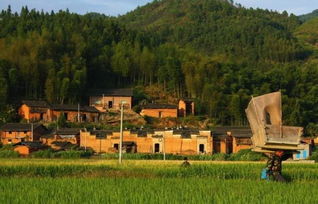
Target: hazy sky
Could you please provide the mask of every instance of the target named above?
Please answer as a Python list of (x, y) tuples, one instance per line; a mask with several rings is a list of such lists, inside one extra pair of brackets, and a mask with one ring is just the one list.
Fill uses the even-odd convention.
[[(0, 0), (0, 9), (6, 9), (9, 4), (10, 4), (13, 11), (20, 11), (22, 6), (27, 5), (29, 9), (35, 8), (38, 10), (50, 11), (52, 10), (57, 11), (61, 9), (64, 10), (67, 8), (72, 12), (83, 14), (90, 12), (94, 12), (103, 13), (107, 15), (111, 15), (115, 16), (123, 14), (134, 9), (139, 5), (140, 6), (152, 1), (153, 0)], [(272, 10), (283, 11), (285, 10), (289, 13), (293, 13), (297, 15), (305, 14), (310, 12), (318, 8), (318, 0), (234, 0), (234, 2), (239, 3), (245, 7), (262, 8)]]

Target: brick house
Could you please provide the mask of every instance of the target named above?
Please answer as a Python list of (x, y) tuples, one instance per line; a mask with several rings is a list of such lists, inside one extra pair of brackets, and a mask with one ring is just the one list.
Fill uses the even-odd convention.
[(165, 118), (169, 117), (176, 118), (178, 117), (178, 108), (176, 105), (166, 104), (148, 104), (143, 106), (141, 111), (139, 115), (146, 116), (160, 118)]
[(230, 136), (234, 137), (233, 138), (233, 145), (232, 143), (233, 149), (232, 153), (236, 153), (239, 151), (243, 149), (251, 149), (252, 147), (252, 142), (251, 138), (252, 136), (252, 132), (250, 128), (248, 127), (235, 127), (230, 129)]
[(130, 109), (132, 108), (132, 104), (133, 90), (131, 89), (106, 89), (104, 90), (96, 90), (90, 91), (89, 95), (89, 105), (94, 107), (99, 110), (99, 111), (104, 112), (109, 109), (120, 109), (120, 105), (122, 101), (126, 101), (124, 105), (126, 109)]
[(178, 115), (181, 117), (185, 117), (189, 115), (194, 115), (194, 111), (195, 109), (194, 104), (194, 100), (192, 99), (186, 98), (182, 98), (184, 99), (180, 99), (178, 105)]
[(76, 144), (79, 145), (80, 143), (80, 134), (81, 128), (64, 128), (56, 130), (49, 134), (43, 135), (40, 137), (40, 141), (44, 144), (50, 146), (55, 142), (68, 142), (72, 144)]
[(14, 151), (18, 152), (20, 155), (25, 156), (29, 155), (31, 153), (40, 150), (48, 148), (40, 142), (21, 142), (14, 145)]
[(232, 151), (233, 138), (230, 136), (229, 129), (225, 127), (217, 127), (212, 130), (213, 141), (213, 153), (224, 153), (228, 154), (232, 153), (233, 149)]
[(88, 106), (82, 106), (66, 104), (50, 104), (45, 101), (23, 101), (19, 109), (18, 113), (20, 117), (29, 121), (49, 121), (47, 122), (55, 121), (59, 118), (61, 114), (64, 114), (66, 120), (73, 122), (78, 122), (78, 113), (80, 116), (80, 122), (94, 122), (98, 121), (99, 115), (100, 112), (94, 107)]
[(52, 105), (50, 109), (51, 113), (51, 120), (53, 121), (57, 120), (63, 113), (64, 116), (67, 121), (75, 122), (79, 122), (78, 119), (78, 115), (80, 116), (79, 121), (80, 119), (80, 122), (98, 122), (99, 112), (95, 107), (88, 106), (84, 106), (72, 105), (66, 105), (60, 104), (58, 105)]
[(0, 132), (2, 144), (6, 145), (7, 144), (15, 144), (21, 142), (26, 142), (39, 141), (41, 135), (48, 133), (47, 132), (47, 128), (44, 126), (40, 124), (33, 124), (27, 123), (29, 124), (15, 123), (7, 123), (1, 127), (1, 132)]
[[(136, 153), (134, 152), (143, 153), (164, 153), (162, 152), (173, 154), (207, 154), (212, 153), (212, 143), (211, 132), (207, 130), (197, 130), (181, 129), (179, 130), (127, 130), (123, 131), (123, 148), (125, 152)], [(111, 131), (101, 130), (99, 131), (93, 131), (89, 132), (85, 131), (81, 131), (80, 139), (81, 147), (92, 148), (96, 152), (117, 152), (119, 148), (120, 131)]]
[(251, 139), (252, 135), (251, 129), (248, 127), (217, 127), (212, 131), (213, 139), (214, 139), (213, 148), (215, 153), (225, 153), (229, 154), (232, 153), (236, 153), (242, 149), (251, 149), (252, 147), (252, 143)]
[(51, 118), (50, 117), (49, 111), (50, 105), (45, 101), (26, 100), (22, 101), (22, 104), (18, 110), (18, 113), (21, 117), (22, 118), (28, 121), (38, 121), (40, 120), (47, 121)]

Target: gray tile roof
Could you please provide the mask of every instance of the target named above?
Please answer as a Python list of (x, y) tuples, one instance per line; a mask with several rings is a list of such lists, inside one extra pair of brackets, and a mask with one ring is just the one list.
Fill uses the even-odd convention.
[(22, 104), (24, 104), (30, 107), (35, 108), (49, 108), (50, 105), (45, 101), (43, 100), (24, 100), (23, 99)]
[[(15, 132), (22, 132), (27, 131), (27, 132), (32, 130), (31, 127), (32, 125), (29, 123), (8, 123), (4, 125), (1, 128), (2, 131), (6, 131), (6, 132), (10, 131)], [(43, 125), (39, 124), (33, 124), (33, 130), (34, 130), (42, 126), (44, 129), (45, 127)]]
[[(62, 104), (54, 104), (56, 105), (52, 105), (52, 110), (59, 111), (78, 111), (78, 105)], [(89, 106), (80, 106), (79, 109), (80, 112), (86, 112), (99, 113), (99, 112), (95, 107)]]
[(252, 133), (250, 127), (244, 127), (228, 126), (225, 126), (221, 127), (216, 127), (212, 129), (213, 136), (227, 136), (227, 132), (231, 132), (231, 133), (233, 137), (252, 137)]

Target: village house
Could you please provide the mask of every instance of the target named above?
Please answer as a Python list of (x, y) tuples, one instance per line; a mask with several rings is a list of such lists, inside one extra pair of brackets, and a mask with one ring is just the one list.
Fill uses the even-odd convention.
[(140, 114), (142, 116), (146, 116), (158, 118), (168, 118), (166, 117), (177, 118), (178, 116), (178, 108), (176, 105), (166, 104), (148, 104), (143, 106), (141, 111)]
[(24, 100), (18, 111), (18, 113), (20, 116), (22, 118), (28, 121), (39, 121), (41, 120), (46, 121), (50, 120), (50, 114), (49, 110), (50, 106), (46, 101)]
[(178, 115), (181, 117), (185, 117), (190, 115), (194, 115), (194, 109), (195, 111), (194, 105), (194, 101), (193, 99), (185, 98), (184, 99), (180, 99), (178, 105)]
[(89, 106), (84, 106), (65, 104), (52, 104), (54, 105), (49, 104), (45, 101), (23, 101), (19, 109), (18, 113), (20, 117), (28, 121), (43, 121), (48, 122), (55, 121), (63, 114), (67, 121), (76, 122), (94, 122), (98, 121), (99, 116), (99, 112), (96, 108)]
[(14, 145), (14, 151), (18, 152), (20, 155), (25, 156), (26, 156), (33, 152), (40, 150), (46, 149), (48, 147), (39, 142), (21, 142)]
[(248, 127), (216, 127), (212, 132), (213, 138), (214, 140), (213, 145), (214, 153), (224, 153), (228, 154), (232, 153), (236, 153), (242, 149), (251, 149), (252, 147), (252, 143), (251, 139), (252, 135), (251, 129)]
[(89, 105), (94, 107), (100, 111), (103, 112), (107, 111), (109, 109), (120, 109), (121, 105), (122, 102), (125, 108), (126, 109), (130, 109), (132, 108), (132, 104), (133, 90), (131, 89), (107, 89), (103, 90), (96, 90), (90, 91), (89, 95)]
[(54, 131), (51, 133), (44, 135), (40, 137), (40, 141), (44, 144), (50, 146), (54, 146), (54, 143), (59, 142), (68, 142), (72, 144), (76, 144), (79, 145), (80, 143), (80, 134), (81, 128), (63, 128)]
[(99, 117), (99, 111), (94, 107), (86, 106), (70, 105), (64, 104), (66, 105), (60, 104), (58, 105), (52, 105), (50, 110), (51, 112), (51, 121), (55, 121), (62, 115), (64, 116), (67, 121), (74, 122), (97, 122)]
[(15, 144), (21, 142), (26, 142), (39, 141), (41, 135), (48, 133), (46, 127), (40, 124), (34, 124), (30, 123), (26, 124), (18, 123), (7, 123), (1, 127), (1, 133), (0, 131), (1, 139), (1, 143), (5, 145), (8, 144)]
[(248, 127), (232, 127), (229, 131), (229, 135), (232, 136), (233, 140), (232, 148), (233, 147), (232, 153), (236, 153), (243, 149), (251, 149), (252, 147), (252, 142), (251, 138), (252, 136), (252, 132), (250, 128)]
[(233, 149), (232, 151), (233, 138), (230, 135), (228, 131), (228, 128), (220, 127), (215, 127), (212, 132), (213, 142), (213, 153), (221, 153), (228, 154), (232, 153)]
[[(123, 146), (124, 152), (135, 153), (155, 153), (182, 154), (187, 155), (196, 154), (208, 154), (212, 152), (211, 146), (212, 143), (211, 132), (207, 130), (183, 130), (127, 130), (123, 131)], [(81, 147), (88, 148), (92, 148), (96, 152), (106, 152), (110, 153), (118, 151), (119, 147), (120, 131), (110, 131), (100, 130), (98, 131), (81, 131), (80, 137)]]

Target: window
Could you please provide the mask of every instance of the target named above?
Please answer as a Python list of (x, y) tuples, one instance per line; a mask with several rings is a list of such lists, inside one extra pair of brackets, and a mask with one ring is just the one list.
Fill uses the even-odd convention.
[(9, 134), (12, 134), (12, 131), (9, 131)]
[(162, 111), (159, 111), (159, 118), (162, 118)]
[(12, 143), (12, 139), (8, 139), (8, 144), (11, 144)]
[(200, 153), (204, 153), (205, 151), (205, 149), (204, 144), (200, 144), (199, 147), (199, 151)]
[(160, 151), (160, 144), (159, 143), (155, 143), (154, 148), (154, 153), (159, 153)]
[(21, 142), (25, 142), (25, 138), (21, 138)]
[(108, 101), (108, 108), (112, 108), (113, 106), (113, 102), (112, 101)]
[(117, 144), (114, 144), (114, 149), (119, 150), (119, 144), (115, 143)]
[(87, 118), (86, 114), (82, 114), (82, 121), (85, 122), (86, 122)]
[(64, 114), (64, 117), (67, 121), (68, 119), (68, 113), (62, 113)]

